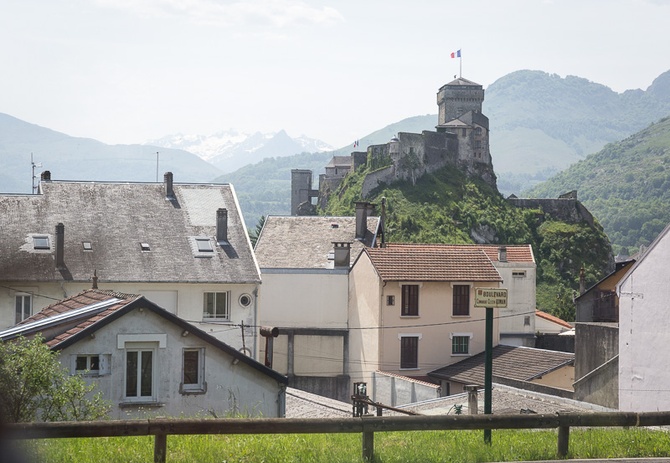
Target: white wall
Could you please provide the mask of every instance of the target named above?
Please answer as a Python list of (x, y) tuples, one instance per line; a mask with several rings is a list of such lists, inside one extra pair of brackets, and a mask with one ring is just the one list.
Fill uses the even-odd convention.
[[(113, 419), (145, 418), (153, 416), (185, 417), (198, 416), (212, 416), (225, 417), (233, 411), (255, 416), (276, 417), (283, 415), (283, 388), (277, 381), (241, 362), (233, 363), (233, 358), (219, 349), (192, 335), (182, 336), (183, 330), (150, 311), (136, 309), (97, 331), (95, 335), (66, 348), (60, 353), (61, 363), (70, 368), (72, 356), (79, 354), (111, 354), (111, 375), (88, 378), (97, 384), (106, 399), (113, 403), (111, 414)], [(123, 348), (118, 347), (118, 335), (165, 335), (165, 346), (156, 348), (155, 367), (155, 382), (157, 405), (146, 404), (123, 407), (118, 405), (128, 401), (124, 399), (125, 360)], [(208, 388), (206, 394), (184, 395), (179, 392), (182, 370), (182, 351), (183, 347), (205, 347), (205, 380)]]
[[(256, 284), (198, 284), (176, 283), (99, 283), (99, 289), (117, 291), (130, 294), (146, 294), (148, 299), (185, 320), (195, 324), (202, 330), (237, 349), (242, 349), (243, 345), (241, 328), (239, 326), (242, 322), (249, 327), (245, 331), (244, 346), (248, 348), (252, 356), (257, 356), (257, 311)], [(12, 282), (1, 282), (0, 287), (0, 329), (5, 329), (14, 325), (15, 318), (15, 295), (18, 290), (33, 293), (33, 315), (43, 308), (58, 301), (74, 295), (91, 287), (91, 283), (67, 282), (62, 284), (51, 282), (22, 285)], [(232, 304), (230, 322), (203, 322), (203, 293), (212, 291), (230, 291)], [(240, 306), (239, 297), (243, 294), (249, 294), (252, 298), (252, 303), (247, 307)], [(176, 301), (176, 307), (163, 307), (160, 302)], [(152, 300), (152, 296), (160, 295), (156, 301)]]
[[(498, 313), (501, 334), (522, 334), (531, 335), (536, 332), (534, 311), (536, 307), (536, 266), (523, 263), (514, 263), (494, 262), (495, 265), (504, 281), (500, 286), (508, 289), (508, 307), (500, 309)], [(525, 272), (525, 277), (513, 276), (513, 272)], [(505, 336), (501, 336), (501, 342), (507, 344)]]
[(668, 262), (670, 255), (670, 237), (665, 229), (663, 236), (651, 246), (644, 257), (636, 263), (618, 287), (619, 303), (619, 405), (620, 411), (670, 411), (670, 356), (668, 352), (670, 344), (670, 300), (668, 296), (668, 284), (670, 277)]

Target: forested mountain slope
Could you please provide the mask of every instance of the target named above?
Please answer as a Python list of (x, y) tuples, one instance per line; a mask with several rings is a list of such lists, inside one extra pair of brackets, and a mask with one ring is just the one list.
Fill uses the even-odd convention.
[(529, 197), (553, 197), (561, 192), (576, 189), (581, 200), (600, 221), (613, 244), (616, 252), (622, 251), (633, 253), (642, 245), (648, 245), (670, 221), (670, 116), (619, 142), (609, 144), (601, 151), (588, 157), (524, 194)]

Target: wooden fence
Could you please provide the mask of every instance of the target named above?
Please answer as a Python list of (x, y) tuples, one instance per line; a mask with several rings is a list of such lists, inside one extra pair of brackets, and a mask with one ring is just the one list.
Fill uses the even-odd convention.
[(262, 419), (161, 419), (114, 421), (31, 423), (9, 425), (6, 430), (12, 439), (108, 437), (154, 435), (154, 463), (164, 463), (166, 459), (168, 435), (226, 434), (293, 434), (362, 433), (362, 457), (364, 461), (373, 461), (374, 445), (374, 433), (399, 431), (516, 429), (558, 429), (558, 456), (566, 456), (568, 452), (570, 427), (625, 427), (670, 425), (670, 412), (627, 413), (623, 412), (608, 413), (539, 415), (470, 415), (363, 417), (359, 418), (311, 419), (266, 418)]

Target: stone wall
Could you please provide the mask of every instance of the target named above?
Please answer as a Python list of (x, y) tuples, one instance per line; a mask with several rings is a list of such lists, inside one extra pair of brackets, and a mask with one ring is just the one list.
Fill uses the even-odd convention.
[(619, 407), (618, 401), (619, 393), (618, 382), (619, 368), (619, 358), (618, 355), (607, 362), (576, 381), (574, 385), (575, 392), (573, 397), (577, 400), (583, 401), (615, 409)]
[(575, 379), (578, 380), (618, 355), (619, 351), (619, 334), (618, 325), (614, 323), (577, 323), (575, 326)]
[(373, 395), (370, 400), (395, 407), (412, 403), (438, 398), (440, 397), (440, 387), (437, 385), (385, 373), (377, 371), (373, 375), (373, 383), (372, 387)]
[(592, 215), (576, 198), (554, 199), (532, 199), (508, 198), (508, 202), (516, 207), (530, 209), (540, 209), (545, 214), (562, 221), (570, 223), (579, 223), (585, 220), (590, 226), (594, 227), (594, 220)]
[(290, 387), (337, 400), (345, 402), (350, 402), (351, 391), (349, 390), (350, 378), (348, 375), (340, 375), (336, 377), (299, 376), (294, 375), (288, 375)]

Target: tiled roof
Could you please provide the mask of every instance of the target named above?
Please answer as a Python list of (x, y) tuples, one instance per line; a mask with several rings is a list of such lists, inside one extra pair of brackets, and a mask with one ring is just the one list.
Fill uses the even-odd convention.
[(356, 217), (290, 216), (268, 216), (255, 247), (256, 260), (261, 268), (324, 269), (333, 268), (332, 252), (333, 248), (333, 242), (351, 242), (351, 263), (358, 256), (364, 247), (372, 245), (376, 241), (380, 222), (380, 217), (368, 217), (366, 238), (362, 241), (356, 239)]
[[(195, 326), (160, 307), (140, 295), (125, 294), (107, 290), (91, 289), (51, 305), (11, 329), (24, 328), (24, 332), (19, 334), (33, 335), (39, 332), (44, 335), (46, 344), (53, 349), (59, 350), (77, 342), (81, 338), (90, 335), (103, 327), (109, 322), (132, 311), (135, 307), (146, 308), (169, 322), (189, 331), (193, 335), (226, 352), (234, 358), (279, 381), (288, 384), (287, 378), (234, 348), (219, 340)], [(111, 302), (100, 310), (93, 310), (88, 312), (82, 317), (70, 318), (64, 318), (60, 316), (88, 307), (94, 307), (106, 301)], [(47, 332), (40, 330), (31, 329), (31, 324), (45, 321), (51, 318), (58, 318), (58, 323), (49, 326)]]
[(382, 280), (387, 281), (467, 281), (500, 282), (502, 278), (487, 255), (483, 250), (470, 246), (465, 247), (415, 244), (390, 244), (383, 248), (373, 248), (365, 250)]
[[(0, 261), (0, 281), (89, 281), (96, 270), (100, 282), (195, 282), (199, 283), (220, 282), (243, 283), (260, 281), (260, 277), (237, 203), (233, 187), (227, 184), (174, 184), (175, 200), (166, 199), (164, 183), (131, 183), (42, 181), (40, 195), (0, 195), (0, 247), (3, 257)], [(215, 244), (217, 208), (228, 209), (228, 245)], [(60, 223), (64, 225), (64, 268), (58, 269), (55, 264), (55, 226)], [(210, 257), (196, 257), (194, 237), (209, 237), (215, 250)], [(39, 251), (33, 250), (31, 234), (49, 235), (50, 249)], [(147, 242), (151, 251), (142, 252), (140, 242)], [(84, 250), (83, 242), (90, 242), (91, 250)]]
[(352, 159), (351, 156), (333, 156), (331, 160), (326, 167), (347, 166), (351, 167), (352, 163)]
[[(570, 363), (574, 361), (574, 354), (533, 348), (499, 345), (493, 348), (493, 376), (521, 381), (529, 381)], [(448, 380), (465, 384), (484, 385), (485, 365), (485, 351), (457, 363), (429, 372), (430, 377)]]
[(538, 310), (536, 310), (535, 314), (539, 317), (551, 322), (559, 325), (564, 327), (568, 329), (572, 329), (573, 327), (571, 324), (559, 318), (545, 312)]

